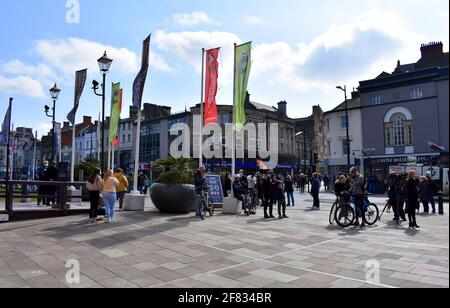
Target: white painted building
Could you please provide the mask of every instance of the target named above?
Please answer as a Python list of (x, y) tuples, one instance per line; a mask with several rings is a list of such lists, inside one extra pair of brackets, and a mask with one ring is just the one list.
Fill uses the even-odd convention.
[[(325, 129), (327, 144), (328, 170), (331, 179), (337, 176), (341, 173), (348, 173), (347, 158), (348, 149), (347, 142), (347, 127), (345, 109), (345, 102), (334, 109), (325, 113)], [(351, 166), (360, 166), (360, 170), (364, 170), (363, 161), (364, 154), (363, 150), (362, 117), (360, 101), (360, 97), (358, 92), (352, 92), (352, 98), (347, 101), (348, 108), (349, 124), (350, 146)]]

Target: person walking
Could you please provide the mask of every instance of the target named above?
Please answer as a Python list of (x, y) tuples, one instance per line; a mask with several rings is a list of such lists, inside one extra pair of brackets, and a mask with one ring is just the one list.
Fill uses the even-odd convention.
[(138, 177), (137, 184), (138, 182), (137, 186), (138, 190), (142, 196), (143, 193), (144, 185), (144, 177), (143, 172), (139, 172)]
[(273, 205), (272, 184), (271, 186), (272, 180), (272, 175), (270, 171), (269, 171), (266, 176), (262, 179), (263, 201), (264, 211), (264, 218), (266, 219), (275, 218), (273, 215)]
[(86, 187), (89, 191), (90, 208), (89, 213), (89, 219), (88, 223), (96, 223), (97, 214), (99, 205), (100, 197), (100, 193), (103, 187), (103, 181), (101, 177), (101, 171), (98, 167), (88, 179)]
[(112, 170), (107, 170), (105, 174), (102, 192), (102, 194), (105, 206), (105, 210), (107, 218), (107, 223), (113, 223), (115, 216), (115, 203), (117, 199), (117, 188), (120, 184), (118, 180), (115, 176)]
[(314, 173), (311, 182), (311, 196), (312, 196), (314, 201), (313, 204), (313, 209), (316, 210), (320, 210), (320, 201), (319, 197), (321, 184), (319, 177), (317, 173)]
[(291, 205), (291, 200), (292, 202), (292, 206), (295, 207), (294, 190), (294, 182), (291, 176), (287, 176), (287, 177), (284, 183), (285, 189), (285, 194), (286, 192), (288, 202), (287, 206), (290, 207)]
[(431, 205), (433, 214), (436, 214), (436, 209), (435, 196), (437, 196), (438, 192), (437, 186), (435, 182), (432, 178), (432, 176), (431, 172), (426, 172), (426, 175), (425, 175), (428, 181), (429, 185), (429, 189), (428, 200)]
[(327, 173), (326, 175), (325, 173), (325, 176), (323, 178), (324, 187), (326, 192), (329, 192), (330, 186), (330, 178)]
[(275, 201), (277, 202), (279, 219), (289, 218), (286, 214), (286, 201), (285, 194), (284, 181), (282, 176), (277, 176), (279, 177), (275, 177), (275, 185), (276, 183), (275, 192)]
[(416, 212), (419, 206), (419, 202), (420, 202), (417, 184), (416, 177), (416, 172), (412, 170), (408, 175), (408, 179), (406, 184), (407, 206), (407, 210), (409, 222), (409, 227), (412, 228), (420, 229), (420, 226), (417, 225), (416, 216)]
[[(40, 206), (42, 202), (43, 206), (47, 205), (48, 186), (44, 185), (40, 185), (38, 189), (38, 194), (37, 205)], [(39, 171), (38, 176), (38, 180), (41, 182), (46, 182), (48, 181), (47, 176), (47, 170), (49, 166), (49, 162), (45, 161), (42, 168)]]
[(143, 182), (144, 187), (143, 190), (143, 194), (146, 195), (147, 195), (149, 186), (150, 186), (150, 181), (147, 175), (144, 175)]
[(123, 170), (119, 168), (119, 169), (116, 170), (115, 176), (119, 182), (119, 184), (117, 188), (117, 198), (119, 201), (119, 208), (121, 212), (123, 209), (124, 203), (124, 199), (125, 195), (128, 190), (129, 186), (129, 184), (128, 180), (123, 173)]
[(419, 189), (419, 198), (423, 205), (424, 211), (425, 214), (429, 214), (429, 195), (430, 197), (429, 184), (428, 180), (425, 176), (421, 176), (419, 180), (420, 180)]

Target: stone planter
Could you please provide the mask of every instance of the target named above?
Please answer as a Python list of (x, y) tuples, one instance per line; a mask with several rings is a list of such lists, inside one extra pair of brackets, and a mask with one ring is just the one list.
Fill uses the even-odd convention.
[(162, 184), (156, 183), (151, 186), (150, 193), (152, 201), (154, 205), (159, 211), (163, 213), (174, 214), (182, 214), (189, 213), (195, 211), (196, 203), (197, 199), (195, 189), (193, 185), (167, 184)]

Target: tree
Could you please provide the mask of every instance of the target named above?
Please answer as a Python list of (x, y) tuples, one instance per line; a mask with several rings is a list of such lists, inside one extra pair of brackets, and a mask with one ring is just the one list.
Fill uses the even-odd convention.
[[(78, 181), (83, 181), (87, 179), (95, 170), (95, 169), (100, 167), (100, 162), (95, 159), (91, 158), (87, 158), (86, 160), (79, 164), (75, 166), (75, 180)], [(83, 179), (80, 179), (80, 171), (83, 171)]]

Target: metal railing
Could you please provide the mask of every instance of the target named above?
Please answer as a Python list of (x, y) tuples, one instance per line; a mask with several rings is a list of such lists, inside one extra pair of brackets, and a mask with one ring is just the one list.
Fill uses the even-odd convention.
[(86, 183), (82, 182), (59, 182), (53, 181), (49, 182), (45, 181), (10, 181), (0, 180), (0, 200), (5, 200), (5, 210), (0, 212), (3, 214), (8, 214), (11, 221), (20, 211), (21, 217), (25, 213), (35, 212), (32, 208), (18, 211), (16, 211), (14, 206), (15, 200), (19, 199), (23, 202), (24, 200), (31, 199), (36, 201), (50, 199), (54, 202), (53, 206), (47, 210), (40, 210), (41, 214), (40, 216), (45, 216), (45, 213), (53, 212), (51, 216), (59, 215), (62, 216), (69, 214), (70, 209), (67, 203), (76, 198), (78, 200), (83, 198), (83, 194), (80, 196), (73, 196), (68, 193), (70, 187), (83, 190), (85, 187)]

